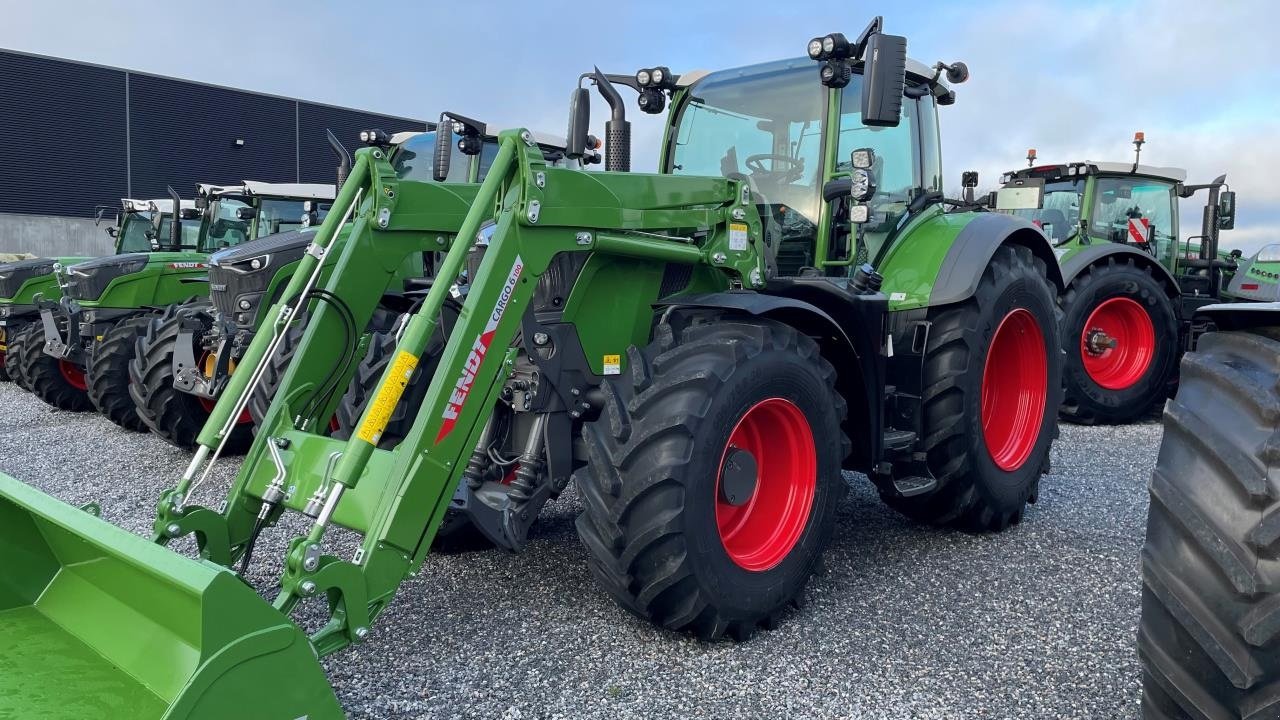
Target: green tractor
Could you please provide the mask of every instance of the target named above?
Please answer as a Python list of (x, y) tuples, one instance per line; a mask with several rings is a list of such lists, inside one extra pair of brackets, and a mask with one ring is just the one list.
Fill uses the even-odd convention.
[[(1197, 308), (1223, 300), (1280, 301), (1280, 246), (1270, 246), (1247, 260), (1238, 251), (1220, 252), (1219, 232), (1234, 227), (1235, 193), (1227, 189), (1225, 174), (1206, 184), (1187, 184), (1184, 170), (1138, 164), (1144, 136), (1138, 132), (1134, 142), (1139, 152), (1132, 163), (1088, 161), (1030, 167), (1003, 175), (998, 198), (1038, 198), (1013, 212), (1040, 227), (1053, 243), (1067, 287), (1059, 298), (1065, 359), (1063, 418), (1078, 423), (1126, 423), (1147, 415), (1168, 396), (1176, 383), (1178, 359), (1207, 327), (1193, 321)], [(1208, 193), (1199, 235), (1184, 234), (1179, 222), (1179, 200), (1203, 191)], [(1028, 152), (1028, 165), (1037, 161), (1034, 149)]]
[(1201, 307), (1198, 320), (1214, 328), (1181, 360), (1181, 382), (1176, 396), (1165, 406), (1163, 441), (1150, 484), (1150, 505), (1142, 562), (1142, 589), (1138, 647), (1143, 673), (1143, 717), (1149, 720), (1197, 718), (1261, 718), (1275, 715), (1275, 689), (1280, 681), (1280, 626), (1277, 622), (1280, 595), (1277, 548), (1280, 543), (1280, 446), (1280, 303), (1226, 304)]
[[(210, 252), (301, 226), (304, 202), (331, 202), (333, 185), (246, 183), (236, 186), (199, 185), (194, 209), (183, 209), (179, 224), (199, 220), (190, 234), (175, 226), (166, 236), (155, 217), (152, 250), (96, 259), (61, 268), (59, 275), (61, 299), (40, 301), (41, 324), (33, 325), (27, 344), (24, 368), (34, 392), (56, 408), (77, 411), (95, 408), (119, 426), (133, 430), (146, 430), (128, 392), (128, 367), (138, 338), (152, 318), (168, 306), (208, 295), (207, 264)], [(45, 358), (32, 358), (42, 347)]]
[[(576, 525), (598, 584), (627, 610), (666, 628), (703, 637), (744, 639), (779, 620), (798, 602), (832, 535), (846, 469), (864, 472), (890, 505), (920, 521), (994, 531), (1019, 521), (1047, 467), (1060, 399), (1060, 350), (1053, 309), (1061, 278), (1048, 241), (1028, 220), (974, 209), (942, 197), (936, 111), (968, 73), (961, 64), (927, 66), (906, 60), (906, 38), (884, 34), (878, 17), (855, 41), (836, 33), (811, 41), (808, 58), (678, 77), (663, 66), (628, 75), (587, 74), (573, 93), (566, 156), (585, 157), (592, 83), (610, 104), (604, 173), (550, 166), (529, 131), (505, 131), (483, 184), (408, 182), (397, 175), (389, 145), (361, 149), (332, 209), (217, 401), (189, 467), (158, 503), (153, 544), (0, 474), (0, 631), (24, 641), (0, 659), (0, 711), (64, 717), (106, 707), (128, 717), (207, 718), (251, 711), (260, 717), (341, 717), (317, 659), (364, 640), (405, 579), (422, 565), (446, 513), (461, 513), (498, 546), (518, 551), (542, 505), (574, 480), (585, 508)], [(443, 250), (430, 291), (396, 328), (389, 360), (348, 439), (334, 437), (329, 422), (356, 370), (359, 339), (406, 256)], [(224, 444), (294, 318), (305, 311), (309, 322), (225, 500), (201, 505)], [(630, 135), (620, 87), (634, 88), (646, 113), (670, 109), (659, 174), (629, 173)], [(250, 567), (258, 538), (297, 520), (308, 528), (289, 543), (278, 593), (270, 607), (235, 574)], [(290, 618), (301, 603), (322, 598), (328, 620), (309, 634)], [(341, 527), (363, 537), (354, 556), (333, 555), (326, 535)], [(452, 328), (448, 328), (449, 281), (465, 273), (468, 287)], [(194, 538), (198, 561), (157, 546)], [(427, 385), (420, 401), (403, 403), (417, 374)], [(389, 439), (390, 422), (404, 410), (404, 436)]]
[[(152, 432), (179, 447), (191, 449), (214, 404), (265, 318), (265, 311), (278, 301), (318, 229), (319, 208), (306, 207), (305, 228), (256, 240), (213, 254), (209, 263), (210, 301), (171, 306), (149, 324), (138, 343), (130, 369), (130, 391), (141, 419)], [(497, 149), (497, 138), (484, 124), (456, 113), (444, 113), (440, 125), (453, 127), (451, 153), (436, 161), (436, 126), (425, 132), (400, 132), (383, 141), (396, 148), (391, 162), (401, 180), (431, 182), (435, 176), (446, 182), (477, 183), (482, 180)], [(372, 325), (371, 355), (366, 355), (359, 377), (377, 379), (379, 363), (386, 361), (379, 348), (388, 342), (389, 320), (409, 309), (429, 289), (438, 252), (408, 257), (400, 270), (400, 288), (390, 288)], [(263, 379), (263, 385), (239, 419), (240, 429), (230, 447), (239, 449), (249, 440), (249, 427), (264, 416), (274, 387), (281, 377), (306, 323), (296, 319)], [(359, 417), (359, 404), (372, 388), (357, 387), (346, 395), (333, 420), (334, 428), (340, 431)], [(564, 157), (563, 139), (540, 138), (540, 146), (549, 162), (555, 163)], [(344, 179), (350, 168), (350, 156), (343, 156), (337, 172)], [(367, 131), (363, 136), (376, 142), (382, 137), (379, 131)]]
[[(0, 378), (9, 377), (22, 388), (31, 390), (19, 358), (35, 359), (38, 372), (66, 372), (68, 380), (82, 383), (82, 375), (75, 366), (55, 364), (50, 368), (39, 352), (26, 353), (25, 348), (34, 324), (38, 324), (39, 316), (37, 300), (55, 301), (61, 296), (55, 269), (58, 265), (64, 267), (90, 259), (82, 257), (62, 257), (58, 258), (37, 258), (0, 265)], [(155, 231), (154, 211), (160, 212), (160, 231), (164, 237), (170, 233), (173, 201), (169, 199), (143, 200), (124, 198), (113, 222), (105, 230), (114, 240), (114, 255), (151, 251), (151, 239)], [(100, 224), (109, 207), (100, 205), (97, 209), (95, 224)], [(195, 227), (182, 226), (182, 231), (189, 241), (195, 234)], [(182, 201), (182, 207), (189, 210), (195, 207), (191, 201)]]

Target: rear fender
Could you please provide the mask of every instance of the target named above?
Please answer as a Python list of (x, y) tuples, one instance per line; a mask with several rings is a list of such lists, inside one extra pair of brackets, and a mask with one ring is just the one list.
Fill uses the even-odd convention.
[(1059, 293), (1065, 286), (1063, 276), (1048, 238), (1029, 221), (1015, 216), (998, 213), (979, 213), (957, 234), (948, 251), (939, 270), (929, 301), (930, 307), (965, 301), (976, 292), (983, 273), (998, 248), (1004, 245), (1021, 245), (1029, 248), (1033, 254), (1044, 262), (1048, 277)]
[(1136, 248), (1119, 243), (1106, 241), (1088, 245), (1067, 255), (1060, 265), (1064, 282), (1068, 286), (1089, 267), (1102, 263), (1113, 257), (1126, 261), (1132, 261), (1136, 266), (1150, 268), (1152, 273), (1164, 286), (1166, 292), (1172, 299), (1178, 296), (1178, 283), (1174, 276), (1150, 254)]

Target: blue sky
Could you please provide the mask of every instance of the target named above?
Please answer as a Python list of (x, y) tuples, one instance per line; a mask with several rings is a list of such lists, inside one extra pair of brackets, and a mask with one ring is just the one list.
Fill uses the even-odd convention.
[[(490, 1), (414, 3), (260, 2), (177, 3), (69, 1), (10, 4), (0, 31), (0, 46), (390, 113), (430, 119), (446, 108), (503, 125), (521, 125), (563, 134), (567, 99), (578, 75), (594, 64), (616, 73), (661, 64), (678, 71), (729, 67), (802, 54), (808, 38), (834, 31), (856, 34), (874, 14), (884, 14), (887, 31), (908, 36), (910, 55), (925, 62), (964, 60), (972, 70), (955, 106), (943, 109), (944, 166), (949, 189), (957, 187), (961, 170), (978, 169), (986, 187), (1004, 170), (1022, 165), (1027, 148), (1036, 147), (1042, 161), (1130, 158), (1133, 131), (1146, 132), (1143, 162), (1187, 168), (1193, 183), (1224, 173), (1239, 196), (1239, 222), (1223, 243), (1252, 250), (1280, 237), (1280, 184), (1271, 179), (1280, 163), (1280, 48), (1270, 36), (1280, 24), (1280, 3), (1261, 0), (1204, 1), (915, 3), (859, 2), (702, 2), (587, 3)], [(652, 166), (659, 129), (657, 120), (634, 112), (637, 170)], [(1183, 206), (1184, 234), (1199, 221), (1199, 207)]]

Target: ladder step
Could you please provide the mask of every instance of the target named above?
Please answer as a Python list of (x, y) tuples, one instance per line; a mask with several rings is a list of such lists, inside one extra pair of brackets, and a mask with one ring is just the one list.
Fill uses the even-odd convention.
[(894, 430), (889, 430), (883, 434), (883, 444), (886, 451), (897, 452), (909, 450), (914, 445), (916, 438), (916, 433), (912, 431)]
[(936, 479), (916, 476), (901, 478), (893, 480), (895, 490), (903, 497), (910, 497), (926, 493), (932, 491), (937, 485)]

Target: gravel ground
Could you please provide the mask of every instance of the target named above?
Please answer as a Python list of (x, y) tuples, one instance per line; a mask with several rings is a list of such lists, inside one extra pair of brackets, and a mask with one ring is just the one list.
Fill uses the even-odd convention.
[[(848, 476), (852, 491), (843, 506), (825, 572), (810, 584), (805, 607), (745, 644), (705, 643), (655, 629), (624, 612), (594, 587), (572, 524), (579, 507), (571, 491), (545, 511), (529, 549), (520, 556), (489, 552), (430, 557), (418, 577), (407, 581), (366, 644), (325, 660), (325, 668), (351, 718), (887, 718), (1126, 718), (1138, 715), (1139, 675), (1134, 647), (1139, 601), (1139, 559), (1147, 502), (1145, 487), (1161, 435), (1158, 423), (1119, 428), (1064, 427), (1054, 454), (1054, 470), (1022, 524), (1000, 535), (977, 536), (916, 526), (884, 507), (861, 476)], [(0, 385), (0, 469), (72, 504), (101, 500), (106, 519), (140, 533), (150, 524), (156, 493), (179, 476), (189, 457), (155, 438), (123, 431), (97, 415), (57, 412), (7, 382)], [(267, 592), (287, 537), (278, 531), (263, 538), (255, 555), (265, 564), (252, 579)], [(223, 483), (234, 470), (234, 461), (221, 469)]]

